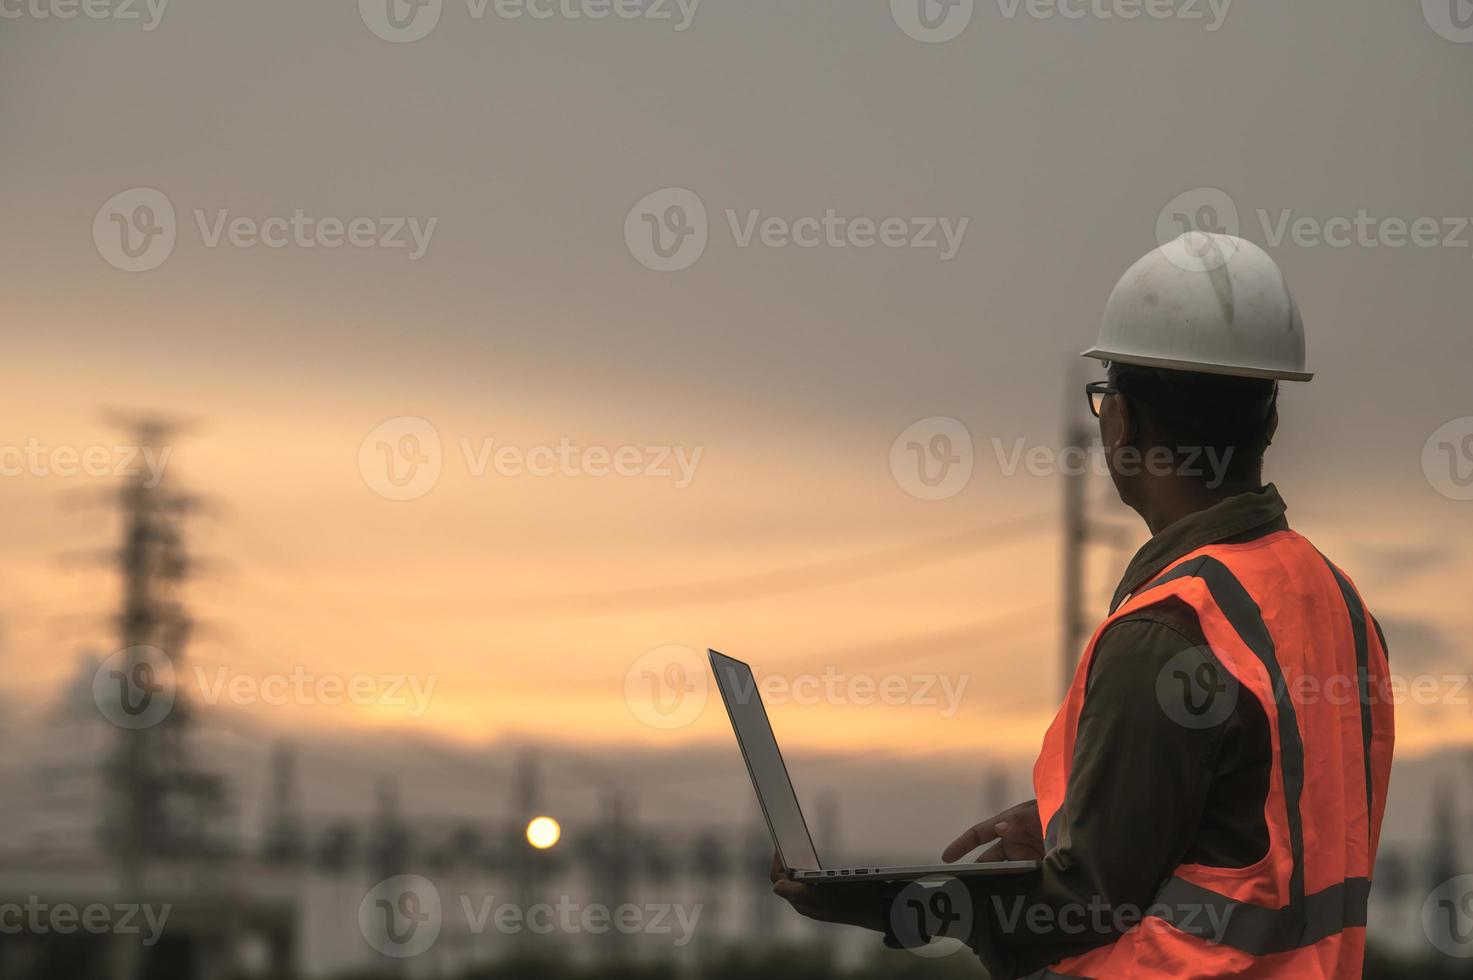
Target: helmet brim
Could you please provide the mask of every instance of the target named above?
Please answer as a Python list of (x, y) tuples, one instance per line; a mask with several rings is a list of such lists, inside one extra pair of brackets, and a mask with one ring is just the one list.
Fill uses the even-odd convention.
[(1232, 377), (1303, 382), (1311, 381), (1315, 373), (1191, 361), (1112, 351), (1096, 346), (1082, 352), (1081, 356), (1107, 362)]

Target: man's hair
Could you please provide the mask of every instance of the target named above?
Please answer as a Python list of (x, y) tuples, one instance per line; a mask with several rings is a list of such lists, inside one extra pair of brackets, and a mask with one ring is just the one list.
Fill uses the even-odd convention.
[[(1110, 383), (1128, 400), (1134, 416), (1153, 442), (1177, 454), (1179, 463), (1183, 454), (1212, 452), (1217, 460), (1226, 460), (1224, 476), (1232, 483), (1257, 483), (1261, 477), (1262, 458), (1270, 440), (1277, 399), (1277, 382), (1112, 363), (1109, 370)], [(1205, 476), (1212, 472), (1209, 461), (1201, 458), (1193, 469)]]

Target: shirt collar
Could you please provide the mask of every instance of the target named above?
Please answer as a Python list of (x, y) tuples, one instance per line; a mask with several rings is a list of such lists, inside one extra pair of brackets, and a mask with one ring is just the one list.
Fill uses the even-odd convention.
[(1153, 579), (1168, 566), (1189, 553), (1205, 546), (1244, 536), (1257, 530), (1264, 534), (1287, 528), (1285, 503), (1274, 485), (1269, 483), (1263, 490), (1235, 495), (1201, 511), (1189, 515), (1164, 528), (1141, 547), (1127, 567), (1111, 603), (1112, 613), (1131, 594)]

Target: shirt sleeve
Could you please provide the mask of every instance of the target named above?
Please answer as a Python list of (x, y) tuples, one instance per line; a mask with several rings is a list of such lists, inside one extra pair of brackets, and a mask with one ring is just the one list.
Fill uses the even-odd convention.
[(1101, 637), (1092, 662), (1055, 847), (1048, 852), (1039, 875), (1010, 887), (1002, 878), (973, 887), (977, 933), (973, 945), (994, 976), (1018, 975), (1113, 940), (1148, 908), (1161, 885), (1190, 849), (1200, 824), (1222, 741), (1237, 718), (1184, 719), (1170, 695), (1178, 676), (1202, 677), (1198, 670), (1223, 670), (1201, 639), (1161, 619), (1146, 616), (1119, 621)]

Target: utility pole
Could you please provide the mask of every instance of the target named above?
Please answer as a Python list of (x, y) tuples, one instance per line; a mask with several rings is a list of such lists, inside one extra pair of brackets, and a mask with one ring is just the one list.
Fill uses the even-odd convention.
[[(1068, 691), (1082, 647), (1084, 632), (1083, 612), (1084, 568), (1084, 550), (1088, 533), (1086, 487), (1087, 466), (1060, 466), (1063, 476), (1063, 622), (1060, 670), (1061, 698)], [(1059, 455), (1060, 461), (1086, 458), (1088, 433), (1075, 408), (1066, 407), (1066, 421), (1063, 445)]]
[(1093, 434), (1089, 421), (1081, 412), (1081, 375), (1076, 366), (1068, 372), (1064, 434), (1058, 458), (1063, 479), (1062, 562), (1062, 639), (1060, 663), (1060, 698), (1066, 696), (1087, 636), (1085, 554), (1090, 543), (1107, 543), (1119, 549), (1128, 542), (1128, 534), (1121, 526), (1094, 522), (1089, 515), (1087, 494)]

